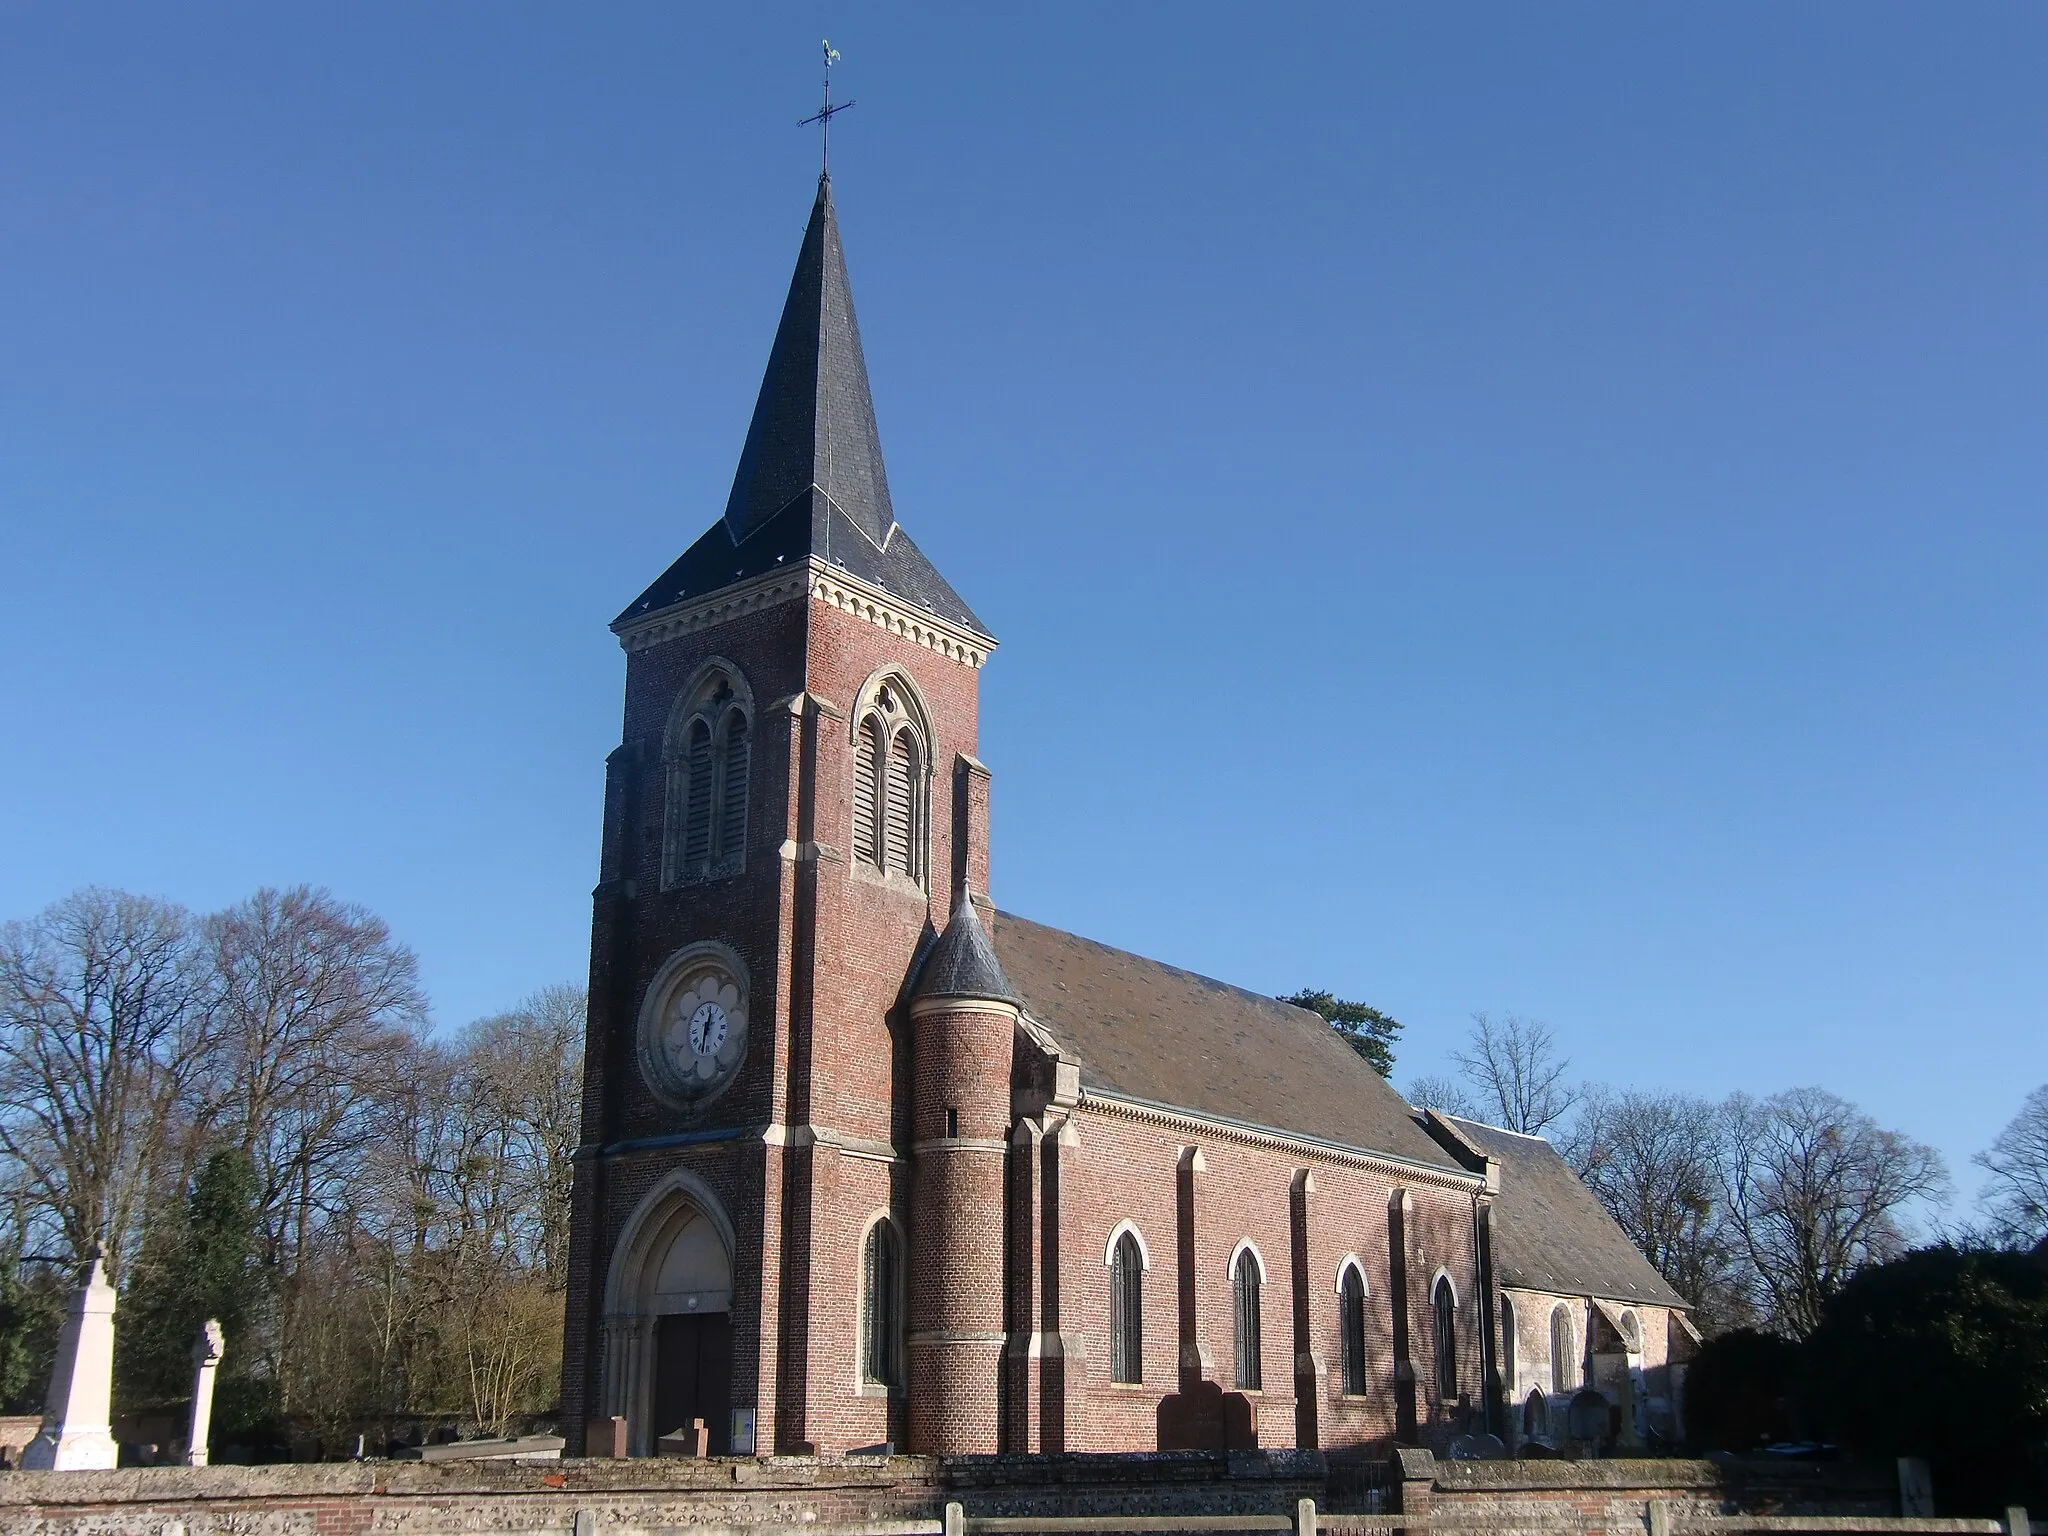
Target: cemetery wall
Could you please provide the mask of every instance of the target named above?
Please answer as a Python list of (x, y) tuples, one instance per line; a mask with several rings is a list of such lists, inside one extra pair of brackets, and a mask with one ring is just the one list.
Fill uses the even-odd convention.
[[(623, 1536), (688, 1527), (701, 1534), (777, 1526), (892, 1536), (935, 1531), (945, 1502), (957, 1499), (972, 1514), (1294, 1513), (1296, 1500), (1313, 1497), (1326, 1510), (1362, 1509), (1361, 1491), (1384, 1480), (1302, 1450), (1121, 1456), (568, 1461), (519, 1464), (382, 1462), (0, 1474), (0, 1533), (45, 1536), (347, 1536), (372, 1530), (392, 1536)], [(1794, 1466), (1761, 1472), (1705, 1461), (1432, 1463), (1425, 1453), (1404, 1453), (1399, 1489), (1409, 1508), (1430, 1507), (1432, 1525), (1492, 1533), (1645, 1532), (1649, 1499), (1678, 1499), (1702, 1508), (1807, 1513), (1896, 1513), (1896, 1488), (1882, 1472), (1842, 1466)]]

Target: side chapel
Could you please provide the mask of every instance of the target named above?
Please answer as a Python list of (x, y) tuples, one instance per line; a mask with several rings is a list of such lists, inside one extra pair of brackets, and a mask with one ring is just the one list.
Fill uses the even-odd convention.
[(989, 771), (977, 757), (977, 677), (997, 642), (894, 518), (828, 180), (822, 177), (724, 514), (612, 623), (627, 657), (622, 743), (607, 759), (600, 881), (595, 889), (583, 1124), (575, 1174), (562, 1404), (572, 1454), (590, 1422), (623, 1417), (631, 1455), (701, 1419), (713, 1454), (1126, 1451), (1229, 1445), (1373, 1449), (1504, 1427), (1499, 1314), (1490, 1248), (1504, 1164), (1476, 1132), (1416, 1113), (1313, 1013), (993, 909), (988, 839)]

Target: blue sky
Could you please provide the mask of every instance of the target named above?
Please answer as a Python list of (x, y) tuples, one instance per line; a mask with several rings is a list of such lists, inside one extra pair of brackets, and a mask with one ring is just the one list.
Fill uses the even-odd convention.
[(1819, 1081), (1966, 1163), (2048, 1073), (2047, 619), (2048, 12), (2037, 6), (1038, 8), (489, 4), (0, 6), (0, 742), (0, 915), (21, 915), (94, 880), (213, 907), (265, 883), (316, 882), (377, 909), (417, 951), (444, 1024), (584, 971), (603, 755), (617, 740), (621, 658), (605, 621), (720, 512), (810, 197), (819, 36), (843, 50), (834, 179), (899, 517), (1004, 642), (984, 674), (983, 754), (995, 771), (995, 895), (1011, 908), (1258, 989), (1329, 986), (1407, 1021), (1400, 1075), (1437, 1069), (1480, 1007), (1547, 1019), (1589, 1076), (1717, 1094)]

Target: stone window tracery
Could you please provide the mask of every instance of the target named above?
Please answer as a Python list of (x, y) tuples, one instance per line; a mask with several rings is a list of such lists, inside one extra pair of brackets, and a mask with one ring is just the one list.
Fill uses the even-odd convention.
[(662, 882), (665, 887), (736, 873), (743, 867), (747, 829), (752, 700), (738, 671), (722, 661), (706, 664), (678, 698), (664, 739), (665, 799)]

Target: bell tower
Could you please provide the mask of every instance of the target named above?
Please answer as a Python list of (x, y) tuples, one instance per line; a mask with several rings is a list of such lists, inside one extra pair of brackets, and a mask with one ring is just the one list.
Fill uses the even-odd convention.
[(600, 878), (594, 892), (583, 1120), (576, 1160), (564, 1360), (564, 1431), (577, 1451), (590, 1424), (624, 1418), (629, 1452), (650, 1455), (661, 1437), (702, 1419), (714, 1451), (803, 1453), (907, 1441), (913, 1145), (933, 1132), (914, 1127), (911, 986), (920, 960), (965, 894), (986, 891), (988, 774), (976, 758), (977, 673), (996, 642), (895, 520), (827, 177), (821, 179), (724, 514), (612, 622), (627, 659), (622, 742), (607, 758)]

